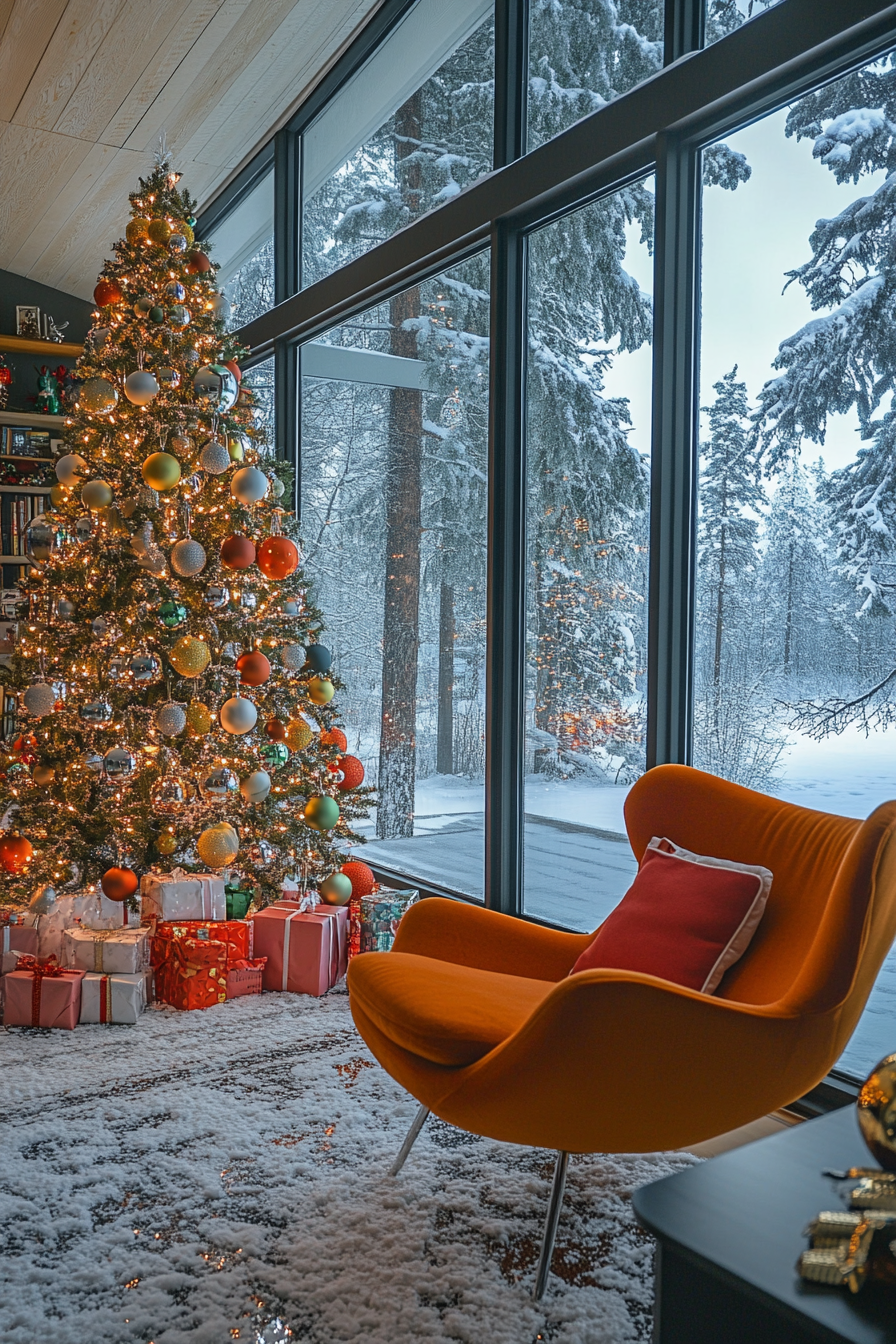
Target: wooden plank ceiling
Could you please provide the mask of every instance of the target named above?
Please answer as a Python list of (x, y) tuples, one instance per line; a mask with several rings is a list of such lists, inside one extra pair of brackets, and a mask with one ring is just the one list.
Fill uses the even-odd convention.
[(90, 300), (98, 271), (129, 218), (127, 194), (151, 167), (163, 131), (184, 184), (203, 206), (300, 103), (377, 4), (379, 0), (0, 0), (0, 267)]

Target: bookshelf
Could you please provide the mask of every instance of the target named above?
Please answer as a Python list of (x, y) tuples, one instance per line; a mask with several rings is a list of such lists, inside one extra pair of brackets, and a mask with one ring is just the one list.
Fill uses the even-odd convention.
[(0, 426), (23, 426), (52, 429), (57, 428), (61, 429), (64, 424), (65, 417), (44, 415), (33, 412), (24, 412), (0, 410)]
[(9, 353), (17, 353), (50, 356), (55, 354), (64, 358), (78, 358), (83, 352), (83, 346), (77, 343), (48, 341), (40, 339), (0, 334), (0, 350)]

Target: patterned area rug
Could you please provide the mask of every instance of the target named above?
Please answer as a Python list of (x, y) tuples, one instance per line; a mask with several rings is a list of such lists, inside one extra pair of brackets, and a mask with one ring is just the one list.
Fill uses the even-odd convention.
[(0, 1147), (0, 1339), (6, 1344), (58, 1339), (63, 1344), (226, 1344), (230, 1340), (384, 1344), (455, 1341), (477, 1344), (610, 1344), (649, 1339), (652, 1301), (652, 1243), (633, 1221), (630, 1190), (697, 1160), (681, 1155), (573, 1157), (550, 1285), (544, 1303), (533, 1304), (530, 1293), (552, 1170), (552, 1155), (472, 1137), (430, 1118), (399, 1178), (386, 1175), (417, 1105), (377, 1067), (353, 1028), (344, 991), (319, 1000), (282, 994), (238, 999), (204, 1012), (181, 1013), (157, 1005), (135, 1026), (79, 1027), (76, 1032), (0, 1029), (3, 1143)]

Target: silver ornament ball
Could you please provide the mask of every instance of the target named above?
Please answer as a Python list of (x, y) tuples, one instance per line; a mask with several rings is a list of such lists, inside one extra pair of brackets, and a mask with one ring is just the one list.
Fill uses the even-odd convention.
[(166, 703), (159, 707), (155, 715), (155, 725), (164, 736), (176, 736), (183, 732), (186, 726), (186, 710), (178, 703)]
[(171, 566), (175, 573), (182, 577), (192, 577), (200, 573), (206, 564), (206, 552), (200, 543), (191, 538), (184, 538), (176, 543), (172, 549), (170, 555)]

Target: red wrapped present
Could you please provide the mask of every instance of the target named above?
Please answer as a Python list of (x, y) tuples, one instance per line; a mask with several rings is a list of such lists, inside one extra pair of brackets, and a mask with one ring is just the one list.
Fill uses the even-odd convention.
[(14, 913), (0, 919), (0, 955), (12, 952), (18, 952), (37, 957), (38, 949), (38, 932), (36, 928), (25, 926), (23, 913)]
[(60, 967), (53, 957), (44, 962), (26, 955), (19, 958), (18, 969), (4, 976), (4, 1021), (6, 1026), (37, 1026), (73, 1030), (79, 1020), (81, 1004), (81, 986), (85, 972)]
[(266, 957), (240, 961), (230, 966), (227, 971), (226, 994), (228, 999), (244, 995), (261, 994), (263, 987), (263, 971), (267, 961)]
[(169, 954), (156, 973), (156, 998), (182, 1010), (190, 1010), (206, 1008), (225, 1001), (226, 995), (227, 963), (227, 944), (206, 939), (184, 937), (171, 940)]
[(347, 964), (348, 908), (318, 905), (314, 910), (301, 909), (299, 903), (283, 901), (269, 906), (253, 918), (255, 951), (268, 959), (263, 974), (264, 990), (279, 990), (321, 996), (345, 974)]
[(350, 917), (349, 959), (362, 952), (391, 950), (399, 924), (406, 910), (420, 898), (417, 889), (395, 890), (379, 886), (376, 891), (368, 895), (351, 898), (349, 903)]
[(251, 921), (240, 920), (220, 921), (162, 921), (157, 923), (152, 940), (151, 965), (156, 969), (163, 965), (170, 953), (170, 944), (177, 939), (191, 938), (222, 943), (227, 947), (228, 966), (251, 957), (253, 952)]

